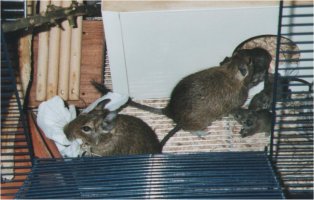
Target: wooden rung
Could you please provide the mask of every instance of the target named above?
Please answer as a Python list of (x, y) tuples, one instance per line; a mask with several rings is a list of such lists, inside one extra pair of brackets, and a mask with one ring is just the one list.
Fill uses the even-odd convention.
[[(42, 101), (46, 99), (47, 83), (48, 58), (49, 34), (47, 30), (46, 32), (42, 32), (38, 34), (39, 39), (38, 44), (38, 61), (37, 59), (38, 65), (37, 70), (37, 74), (36, 79), (37, 77), (36, 92), (36, 100), (38, 101)], [(48, 0), (41, 0), (40, 3), (40, 11), (41, 13), (46, 11), (47, 7), (50, 3), (50, 1)]]
[[(58, 95), (64, 100), (68, 100), (69, 90), (69, 76), (70, 62), (71, 42), (71, 38), (72, 30), (67, 20), (64, 20), (61, 25), (61, 26), (65, 29), (61, 31), (60, 54), (59, 70), (58, 91)], [(66, 0), (62, 0), (62, 7), (68, 7), (71, 5), (71, 1)]]
[[(69, 87), (69, 99), (72, 100), (79, 100), (80, 92), (80, 87), (81, 61), (81, 53), (82, 33), (82, 17), (77, 17), (77, 28), (73, 29), (72, 28), (71, 48), (71, 62), (70, 66)], [(80, 0), (77, 2), (81, 3), (84, 1)]]
[[(60, 42), (60, 35), (61, 31), (59, 27), (52, 27), (50, 31), (49, 46), (48, 70), (47, 85), (47, 99), (49, 99), (57, 94), (59, 69), (59, 56), (60, 50), (59, 52)], [(61, 1), (55, 0), (54, 0), (50, 3), (56, 6), (61, 6)]]

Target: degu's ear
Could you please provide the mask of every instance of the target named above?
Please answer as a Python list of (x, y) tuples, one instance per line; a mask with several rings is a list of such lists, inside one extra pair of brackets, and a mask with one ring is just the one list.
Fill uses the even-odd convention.
[(114, 119), (115, 121), (115, 119), (117, 116), (117, 112), (115, 111), (111, 111), (113, 112), (109, 112), (107, 116), (106, 115), (105, 120), (108, 122), (112, 122)]
[(107, 133), (111, 131), (115, 126), (115, 120), (117, 116), (117, 112), (113, 111), (114, 112), (109, 112), (104, 118), (102, 122), (102, 127), (106, 134), (107, 131)]
[(93, 109), (96, 110), (104, 110), (106, 105), (107, 104), (112, 100), (109, 99), (104, 99), (103, 101), (99, 102), (95, 108)]
[(225, 57), (223, 61), (220, 62), (220, 66), (221, 66), (231, 61), (231, 57)]

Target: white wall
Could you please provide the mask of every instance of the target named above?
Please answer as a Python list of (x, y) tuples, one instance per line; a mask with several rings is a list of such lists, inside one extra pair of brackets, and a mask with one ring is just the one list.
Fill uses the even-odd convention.
[(117, 12), (103, 11), (104, 24), (113, 84), (113, 88), (115, 92), (126, 94), (136, 99), (159, 98), (169, 97), (173, 88), (180, 79), (189, 74), (209, 67), (216, 66), (227, 56), (230, 56), (236, 46), (245, 40), (256, 35), (269, 34), (277, 34), (278, 12), (278, 6), (266, 6), (268, 7), (236, 8), (214, 8), (198, 10), (137, 12)]

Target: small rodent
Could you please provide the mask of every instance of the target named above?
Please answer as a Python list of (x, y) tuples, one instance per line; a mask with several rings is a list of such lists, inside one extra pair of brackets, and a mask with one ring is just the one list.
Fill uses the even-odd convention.
[(266, 109), (256, 111), (254, 110), (240, 108), (233, 113), (233, 115), (236, 121), (242, 125), (242, 128), (240, 132), (241, 137), (245, 137), (253, 135), (257, 133), (265, 132), (265, 135), (268, 136), (270, 135), (271, 129), (272, 114), (268, 110), (264, 110)]
[[(246, 82), (245, 85), (250, 88), (256, 85), (260, 82), (264, 80), (267, 71), (272, 58), (268, 51), (262, 48), (255, 48), (251, 49), (246, 49), (235, 51), (231, 57), (226, 57), (219, 65), (225, 69), (227, 64), (232, 67), (232, 60), (238, 59), (240, 57), (250, 57), (253, 67), (250, 71), (250, 77), (246, 78)], [(232, 76), (234, 72), (230, 71), (229, 75), (223, 77), (219, 82), (223, 83), (218, 85), (212, 81), (206, 81), (210, 87), (214, 86), (217, 91), (214, 89), (206, 91), (206, 88), (202, 89), (202, 84), (198, 85), (194, 83), (196, 81), (201, 82), (197, 80), (200, 77), (204, 77), (209, 74), (213, 73), (220, 70), (215, 67), (212, 69), (204, 70), (195, 74), (198, 75), (191, 75), (181, 80), (175, 88), (172, 94), (176, 93), (180, 93), (181, 89), (183, 93), (189, 87), (196, 89), (195, 94), (190, 96), (189, 94), (183, 95), (182, 100), (184, 101), (186, 100), (191, 101), (192, 98), (197, 99), (197, 97), (201, 97), (207, 94), (209, 96), (216, 97), (215, 92), (219, 92), (220, 90), (224, 90), (223, 86), (228, 85), (230, 75)], [(130, 99), (129, 104), (131, 106), (151, 112), (157, 114), (166, 114), (171, 117), (171, 112), (169, 109), (170, 105), (163, 109), (159, 109), (137, 103)], [(182, 82), (187, 79), (193, 79), (193, 81), (184, 85), (180, 88), (179, 84), (183, 85)], [(176, 95), (171, 95), (171, 101), (181, 101), (181, 98), (177, 99)], [(215, 106), (220, 106), (219, 100), (216, 100)], [(226, 99), (229, 95), (225, 95), (222, 99)], [(226, 81), (227, 84), (222, 82)]]
[(176, 122), (183, 130), (190, 131), (198, 131), (203, 130), (214, 121), (229, 113), (233, 110), (243, 105), (248, 95), (248, 86), (251, 82), (253, 74), (253, 65), (251, 57), (245, 52), (239, 51), (227, 62), (220, 66), (214, 67), (195, 73), (184, 78), (176, 85), (171, 94), (170, 100), (164, 111), (165, 114)]
[(111, 100), (106, 99), (98, 104), (93, 110), (88, 113), (82, 113), (76, 118), (64, 127), (64, 132), (69, 140), (80, 139), (82, 140), (84, 145), (90, 147), (90, 153), (101, 156), (121, 155), (142, 154), (150, 154), (161, 153), (162, 148), (155, 133), (145, 122), (138, 118), (132, 116), (119, 114), (110, 111), (104, 108), (105, 104)]

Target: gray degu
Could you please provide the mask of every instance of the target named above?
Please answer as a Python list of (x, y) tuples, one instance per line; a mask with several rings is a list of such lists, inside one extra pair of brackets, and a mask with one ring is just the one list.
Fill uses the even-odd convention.
[[(212, 122), (230, 114), (235, 114), (247, 100), (249, 89), (256, 85), (265, 79), (272, 58), (268, 51), (260, 48), (239, 50), (233, 53), (232, 57), (227, 57), (221, 62), (219, 66), (213, 67), (197, 72), (186, 77), (179, 81), (172, 91), (169, 102), (165, 108), (159, 109), (140, 104), (135, 102), (130, 98), (127, 104), (134, 107), (155, 113), (165, 115), (174, 121), (177, 125), (160, 141), (158, 141), (156, 134), (144, 121), (133, 116), (123, 115), (105, 109), (104, 106), (108, 100), (99, 103), (93, 110), (88, 113), (82, 113), (65, 127), (64, 131), (69, 140), (80, 138), (89, 148), (91, 154), (95, 154), (103, 156), (108, 155), (124, 155), (135, 154), (158, 153), (162, 152), (162, 148), (165, 144), (178, 130), (182, 129), (198, 135), (202, 135), (207, 126), (211, 125)], [(91, 82), (102, 94), (106, 94), (109, 90), (103, 85), (95, 82)]]

